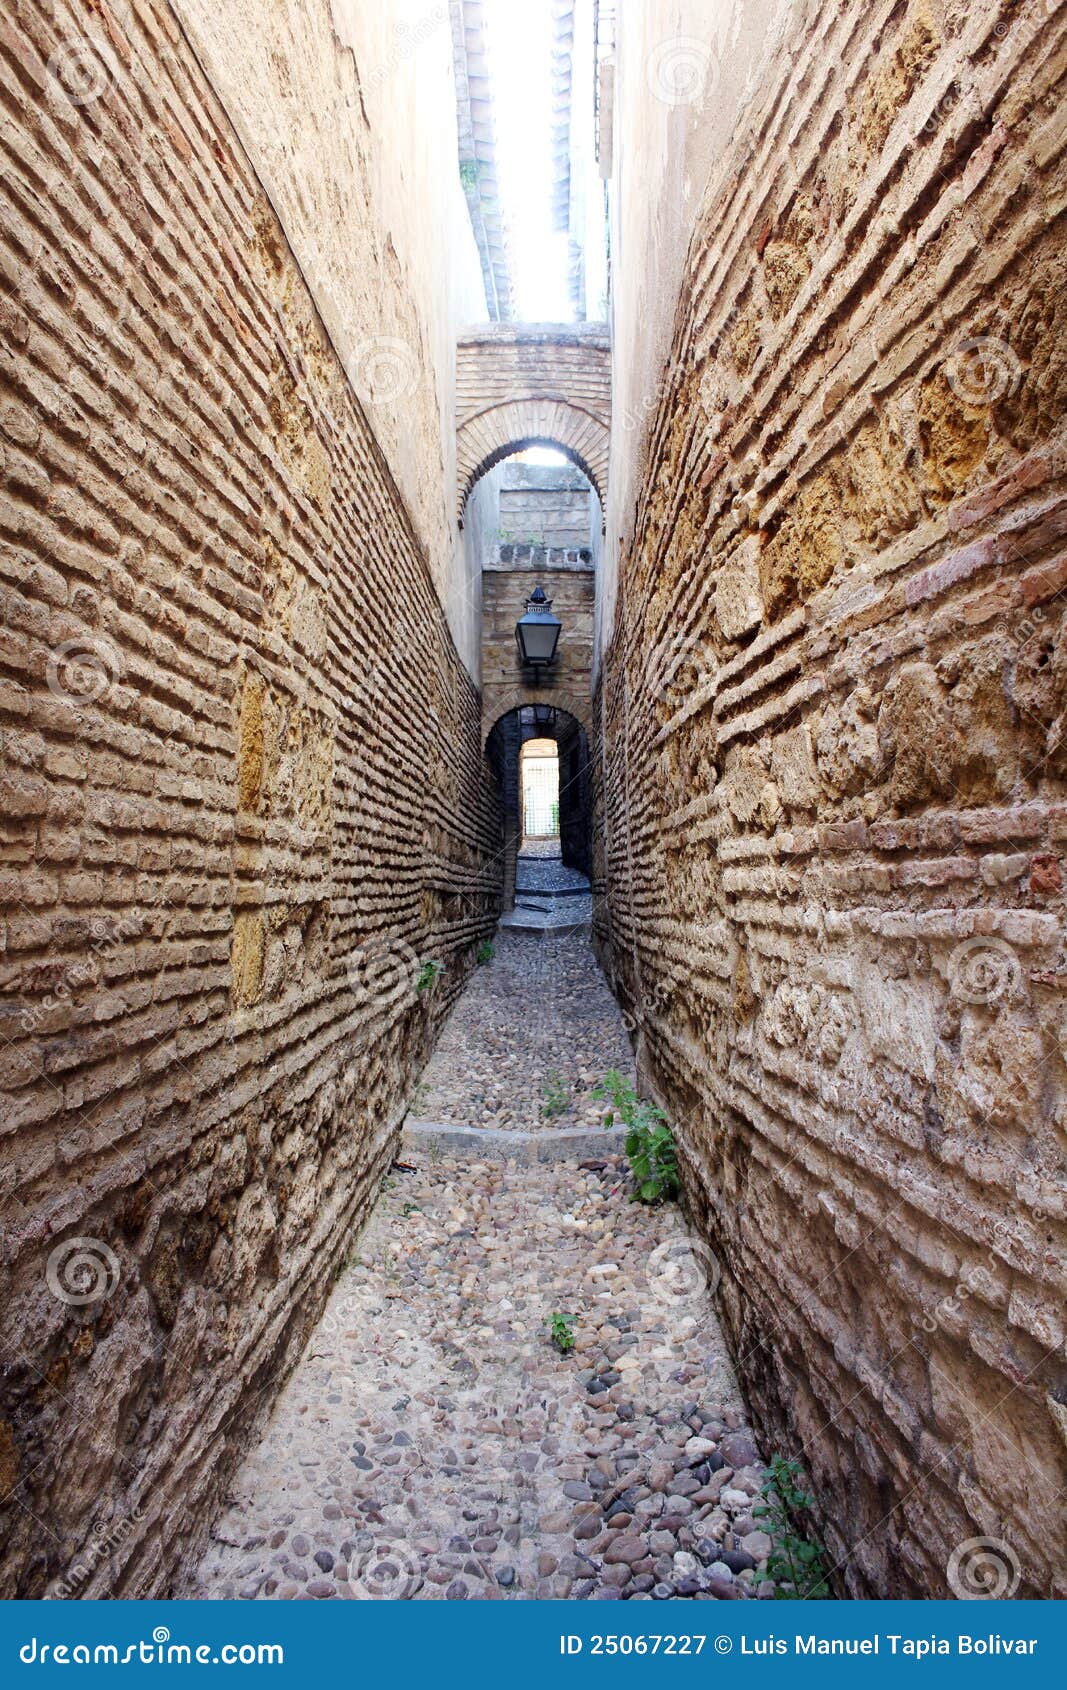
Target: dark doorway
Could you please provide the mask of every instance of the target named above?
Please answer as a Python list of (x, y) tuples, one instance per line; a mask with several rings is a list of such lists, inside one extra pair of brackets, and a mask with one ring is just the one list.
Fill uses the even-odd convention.
[(500, 785), (505, 821), (505, 898), (508, 909), (514, 905), (515, 865), (522, 843), (524, 828), (524, 786), (522, 776), (522, 748), (537, 741), (552, 742), (558, 759), (558, 813), (545, 837), (549, 843), (558, 835), (559, 854), (565, 866), (591, 878), (591, 795), (587, 734), (579, 721), (566, 710), (540, 705), (515, 708), (496, 721), (487, 740), (487, 753)]

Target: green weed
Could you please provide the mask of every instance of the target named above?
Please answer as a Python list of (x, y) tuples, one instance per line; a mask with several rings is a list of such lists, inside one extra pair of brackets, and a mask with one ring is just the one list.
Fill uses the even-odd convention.
[(431, 959), (423, 962), (415, 984), (416, 993), (421, 995), (435, 987), (437, 982), (444, 973), (444, 964), (437, 960)]
[(542, 1085), (542, 1114), (547, 1119), (563, 1114), (570, 1103), (570, 1092), (562, 1077), (557, 1071), (552, 1070)]
[(802, 1470), (799, 1462), (776, 1455), (771, 1458), (760, 1492), (763, 1502), (753, 1508), (753, 1518), (760, 1521), (773, 1542), (767, 1565), (767, 1577), (775, 1581), (775, 1599), (828, 1599), (831, 1595), (821, 1546), (799, 1534), (797, 1525), (812, 1509), (814, 1500), (801, 1486)]
[(573, 1327), (576, 1320), (576, 1315), (556, 1312), (546, 1318), (551, 1340), (561, 1354), (569, 1353), (574, 1347)]
[(655, 1105), (641, 1100), (632, 1086), (617, 1070), (610, 1070), (594, 1090), (593, 1096), (610, 1099), (612, 1106), (605, 1118), (605, 1124), (611, 1126), (617, 1116), (626, 1130), (624, 1143), (634, 1180), (633, 1200), (653, 1204), (678, 1194), (680, 1183), (675, 1142), (662, 1110)]

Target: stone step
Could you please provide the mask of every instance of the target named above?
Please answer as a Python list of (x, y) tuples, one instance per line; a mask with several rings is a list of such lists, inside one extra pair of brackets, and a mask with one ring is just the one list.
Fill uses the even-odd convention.
[(590, 930), (592, 918), (587, 914), (571, 920), (564, 912), (546, 912), (518, 907), (500, 918), (499, 926), (509, 931), (539, 935), (550, 934), (556, 935), (578, 933)]
[(540, 1130), (534, 1131), (481, 1128), (408, 1117), (403, 1126), (399, 1156), (403, 1160), (405, 1149), (411, 1152), (426, 1151), (434, 1147), (442, 1153), (466, 1155), (474, 1159), (489, 1157), (524, 1165), (596, 1159), (624, 1153), (625, 1128)]
[(525, 895), (531, 895), (536, 897), (565, 898), (591, 895), (591, 887), (587, 883), (581, 886), (550, 888), (532, 886), (528, 887), (522, 887), (516, 886), (516, 896)]

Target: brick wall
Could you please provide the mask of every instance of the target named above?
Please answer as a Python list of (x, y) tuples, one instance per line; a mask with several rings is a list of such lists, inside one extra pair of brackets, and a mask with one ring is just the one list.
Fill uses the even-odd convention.
[[(2, 793), (3, 1361), (0, 1431), (0, 1593), (36, 1596), (65, 1576), (90, 1538), (98, 1547), (76, 1594), (164, 1594), (202, 1534), (253, 1425), (299, 1350), (389, 1157), (407, 1092), (498, 906), (498, 818), (482, 758), (478, 698), (455, 653), (405, 508), (317, 318), (269, 207), (170, 11), (150, 0), (87, 20), (42, 2), (21, 4), (0, 29), (5, 68), (0, 240), (0, 427), (3, 637), (0, 665)], [(430, 956), (447, 964), (436, 990), (417, 993), (419, 967)]]
[[(484, 571), (482, 583), (482, 673), (484, 730), (486, 734), (502, 714), (522, 704), (553, 703), (570, 712), (588, 729), (590, 722), (595, 579), (593, 569), (580, 561), (579, 553), (505, 544)], [(551, 600), (562, 625), (555, 662), (534, 686), (519, 660), (514, 627), (525, 610), (527, 599), (539, 583)]]
[(548, 444), (562, 450), (589, 477), (602, 501), (607, 479), (611, 399), (611, 353), (609, 337), (601, 324), (536, 325), (507, 323), (467, 330), (460, 336), (456, 355), (458, 503), (462, 511), (471, 489), (484, 471), (527, 444)]
[(579, 471), (512, 460), (502, 464), (499, 497), (499, 525), (501, 541), (587, 551), (591, 562), (594, 544), (599, 543), (601, 522), (599, 504), (590, 483)]
[(1065, 1428), (1062, 1303), (1064, 1060), (1063, 858), (1067, 832), (1064, 438), (1063, 78), (1067, 25), (1062, 7), (927, 0), (847, 7), (814, 3), (793, 7), (786, 41), (714, 171), (691, 247), (671, 349), (649, 435), (632, 543), (621, 560), (621, 606), (600, 682), (598, 870), (610, 884), (597, 933), (635, 1028), (644, 1076), (670, 1107), (687, 1164), (690, 1194), (723, 1267), (722, 1311), (768, 1447), (806, 1456), (840, 1587), (859, 1595), (946, 1595), (952, 1552), (984, 1534), (1005, 1542), (1006, 1581), (1021, 1595), (1061, 1594)]

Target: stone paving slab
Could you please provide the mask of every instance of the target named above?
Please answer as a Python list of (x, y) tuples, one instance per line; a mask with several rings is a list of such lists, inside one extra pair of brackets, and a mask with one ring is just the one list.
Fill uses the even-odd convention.
[(578, 1164), (585, 1159), (622, 1154), (625, 1129), (583, 1130), (562, 1129), (551, 1133), (498, 1130), (413, 1119), (409, 1117), (404, 1124), (400, 1157), (418, 1153), (496, 1157), (523, 1166), (538, 1162), (570, 1161)]
[(559, 835), (551, 837), (537, 838), (528, 836), (523, 838), (518, 856), (519, 862), (540, 860), (560, 864), (562, 863)]
[(516, 873), (516, 891), (553, 894), (571, 894), (590, 891), (588, 877), (578, 871), (565, 866), (560, 859), (540, 859), (520, 855), (517, 860)]
[(581, 933), (590, 929), (592, 917), (592, 900), (590, 884), (586, 876), (564, 865), (559, 857), (540, 856), (523, 853), (517, 861), (515, 908), (501, 917), (501, 927), (541, 936), (546, 932)]
[(554, 934), (562, 935), (588, 933), (591, 927), (592, 911), (591, 898), (582, 898), (554, 909), (542, 910), (535, 905), (517, 902), (515, 908), (500, 918), (500, 928), (529, 934), (539, 937)]
[[(762, 1470), (710, 1299), (718, 1266), (673, 1205), (651, 1210), (630, 1201), (627, 1169), (616, 1156), (522, 1168), (484, 1158), (442, 1157), (409, 1144), (414, 1172), (396, 1168), (261, 1439), (235, 1476), (231, 1503), (185, 1596), (254, 1599), (741, 1599), (774, 1594), (762, 1575), (769, 1544), (752, 1514)], [(554, 1312), (573, 1316), (574, 1350), (562, 1355), (550, 1340), (546, 1320)]]

